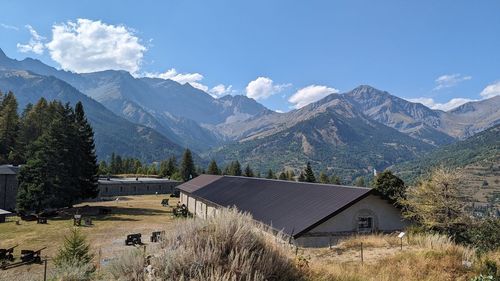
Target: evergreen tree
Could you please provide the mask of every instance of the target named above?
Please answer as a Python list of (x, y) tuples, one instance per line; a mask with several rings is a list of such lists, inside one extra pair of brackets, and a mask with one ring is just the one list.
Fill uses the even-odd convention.
[(113, 152), (111, 156), (110, 164), (109, 168), (109, 172), (112, 174), (117, 174), (117, 167), (116, 158), (116, 154)]
[(215, 160), (213, 158), (209, 164), (207, 171), (207, 174), (214, 175), (220, 175), (220, 171)]
[(99, 164), (99, 168), (98, 169), (99, 175), (107, 175), (109, 173), (109, 169), (107, 164), (106, 161), (102, 160), (101, 160)]
[(243, 176), (244, 175), (246, 177), (254, 177), (254, 173), (252, 169), (250, 167), (248, 163), (245, 168)]
[(241, 176), (242, 174), (241, 166), (238, 160), (234, 161), (233, 161), (230, 166), (230, 175), (237, 176)]
[(157, 169), (157, 165), (154, 163), (152, 163), (149, 167), (147, 171), (147, 174), (150, 175), (157, 175), (158, 173)]
[(393, 174), (390, 170), (386, 170), (381, 173), (377, 174), (377, 175), (374, 179), (373, 184), (375, 189), (381, 193), (383, 197), (394, 203), (395, 203), (405, 198), (406, 187), (404, 182), (399, 178)]
[(266, 176), (267, 179), (274, 179), (275, 177), (273, 172), (272, 169), (269, 169)]
[(307, 162), (306, 168), (304, 172), (305, 180), (307, 182), (316, 182), (316, 179), (314, 173), (310, 164), (310, 162)]
[(87, 242), (85, 236), (81, 234), (78, 228), (72, 228), (70, 234), (65, 237), (64, 245), (60, 248), (54, 260), (56, 266), (71, 265), (76, 265), (80, 267), (91, 264), (93, 259), (93, 255), (90, 251), (90, 246)]
[(77, 132), (74, 120), (74, 113), (66, 107), (57, 102), (53, 102), (50, 106), (55, 110), (54, 120), (49, 125), (46, 131), (33, 144), (29, 146), (30, 150), (28, 154), (30, 157), (25, 165), (22, 166), (19, 176), (18, 209), (23, 210), (33, 210), (40, 211), (46, 208), (63, 207), (68, 207), (72, 206), (73, 202), (81, 197), (81, 193), (79, 189), (79, 177), (77, 165), (79, 148), (74, 144), (77, 142)]
[(180, 174), (183, 181), (187, 181), (197, 176), (193, 160), (191, 151), (188, 149), (186, 149), (183, 155), (183, 157), (180, 169)]
[(97, 157), (95, 153), (94, 133), (92, 127), (88, 122), (81, 102), (77, 102), (75, 106), (75, 116), (77, 135), (77, 148), (79, 149), (77, 159), (78, 177), (80, 194), (79, 198), (83, 199), (86, 198), (95, 198), (98, 194), (98, 179), (97, 172), (98, 174)]
[(12, 92), (10, 92), (4, 96), (3, 95), (0, 110), (0, 164), (6, 163), (10, 161), (15, 162), (14, 164), (20, 164), (18, 163), (20, 160), (18, 154), (21, 151), (17, 145), (17, 139), (19, 132), (19, 117), (17, 112), (18, 106), (17, 100)]
[(177, 165), (177, 160), (175, 156), (171, 156), (168, 160), (167, 163), (166, 174), (168, 177), (172, 177), (173, 174), (177, 172), (178, 172)]
[(360, 176), (358, 177), (357, 177), (354, 183), (355, 186), (361, 187), (365, 187), (365, 181), (364, 177)]
[(320, 171), (320, 174), (319, 179), (320, 183), (326, 184), (330, 183), (328, 176), (322, 171), (321, 173)]
[[(64, 107), (60, 102), (53, 102), (47, 104), (42, 100), (22, 115), (28, 118), (40, 116), (49, 122), (42, 127), (33, 126), (23, 127), (27, 130), (22, 134), (24, 140), (36, 137), (31, 143), (25, 143), (26, 155), (26, 164), (22, 166), (19, 174), (18, 209), (40, 211), (47, 208), (70, 207), (78, 199), (97, 196), (97, 167), (93, 144), (93, 133), (85, 118), (83, 108), (79, 108), (77, 114), (67, 103)], [(44, 110), (43, 114), (37, 111)], [(41, 136), (35, 136), (40, 132)]]
[(306, 180), (304, 173), (301, 171), (300, 176), (299, 174), (298, 181), (301, 182), (305, 182)]
[(339, 176), (333, 175), (332, 176), (330, 180), (331, 183), (334, 184), (339, 185), (341, 184), (341, 180)]

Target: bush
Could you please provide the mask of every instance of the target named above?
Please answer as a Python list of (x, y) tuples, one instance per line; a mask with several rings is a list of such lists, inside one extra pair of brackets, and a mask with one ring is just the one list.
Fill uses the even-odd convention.
[[(166, 233), (160, 249), (150, 260), (151, 266), (148, 270), (150, 277), (156, 280), (216, 280), (220, 281), (229, 280), (301, 280), (301, 273), (287, 253), (287, 246), (283, 241), (266, 231), (264, 227), (258, 224), (248, 215), (239, 213), (235, 210), (221, 210), (215, 217), (205, 220), (199, 219), (178, 221), (172, 232)], [(121, 262), (119, 267), (113, 265), (112, 273), (115, 278), (122, 280), (145, 280), (147, 273), (136, 269), (144, 268), (140, 261), (143, 257), (135, 256), (132, 260)]]
[(500, 218), (488, 218), (480, 223), (478, 226), (469, 228), (468, 233), (469, 242), (483, 252), (488, 251), (494, 251), (500, 248)]

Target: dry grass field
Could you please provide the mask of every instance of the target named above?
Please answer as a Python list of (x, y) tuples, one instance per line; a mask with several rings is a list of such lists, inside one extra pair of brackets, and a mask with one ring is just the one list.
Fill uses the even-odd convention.
[[(64, 237), (73, 225), (72, 214), (77, 213), (93, 217), (93, 226), (80, 228), (87, 238), (97, 259), (99, 255), (104, 262), (109, 259), (130, 248), (124, 245), (126, 235), (132, 233), (141, 233), (143, 242), (147, 245), (152, 231), (161, 230), (167, 230), (173, 219), (170, 207), (163, 207), (160, 203), (162, 199), (168, 198), (171, 205), (177, 204), (177, 198), (170, 198), (166, 195), (145, 195), (143, 196), (135, 196), (119, 197), (120, 200), (82, 203), (66, 211), (67, 215), (50, 219), (46, 225), (34, 222), (20, 221), (20, 225), (16, 225), (17, 217), (10, 217), (6, 223), (0, 224), (0, 248), (8, 247), (19, 244), (15, 251), (15, 256), (19, 257), (21, 249), (35, 249), (47, 247), (41, 254), (49, 258), (54, 256), (64, 241)], [(19, 267), (7, 270), (0, 270), (0, 280), (12, 280), (16, 277), (20, 281), (19, 276), (40, 276), (43, 270), (43, 265), (32, 265)], [(100, 207), (111, 209), (111, 215), (97, 215)], [(49, 260), (49, 268), (51, 265)]]
[[(310, 249), (287, 247), (283, 253), (300, 268), (305, 269), (305, 280), (345, 281), (366, 280), (469, 280), (480, 273), (487, 258), (500, 264), (500, 252), (490, 252), (478, 258), (473, 249), (457, 245), (442, 235), (408, 235), (403, 241), (403, 250), (400, 249), (400, 240), (393, 235), (371, 235), (355, 236), (342, 241), (331, 248)], [(116, 201), (84, 203), (67, 210), (68, 214), (59, 218), (50, 219), (47, 225), (39, 225), (34, 222), (21, 221), (20, 225), (16, 225), (17, 218), (10, 218), (9, 222), (0, 225), (0, 247), (20, 244), (14, 255), (19, 256), (20, 249), (34, 249), (42, 247), (49, 247), (42, 253), (49, 258), (54, 256), (62, 243), (65, 235), (72, 226), (71, 214), (76, 212), (93, 217), (93, 227), (79, 227), (87, 237), (97, 260), (100, 254), (101, 264), (108, 265), (114, 258), (126, 255), (132, 247), (124, 246), (124, 239), (128, 233), (142, 233), (148, 254), (157, 251), (149, 242), (149, 237), (152, 231), (161, 230), (171, 231), (170, 237), (188, 226), (171, 216), (171, 207), (162, 207), (160, 203), (166, 195), (148, 195), (123, 197)], [(14, 280), (18, 281), (33, 280), (42, 280), (43, 265), (31, 265), (0, 271), (0, 280)], [(100, 207), (110, 208), (112, 212), (108, 215), (96, 215)], [(110, 280), (103, 266), (101, 280)], [(363, 242), (363, 264), (360, 255), (360, 246)], [(178, 199), (170, 198), (171, 205), (175, 205)], [(471, 262), (470, 266), (465, 266), (464, 262)], [(49, 272), (53, 265), (49, 262)]]

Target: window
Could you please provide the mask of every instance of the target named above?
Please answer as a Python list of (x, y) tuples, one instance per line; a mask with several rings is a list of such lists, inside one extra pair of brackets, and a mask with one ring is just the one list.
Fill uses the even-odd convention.
[(373, 229), (373, 217), (358, 217), (358, 231), (361, 232), (371, 232)]
[(105, 187), (105, 192), (107, 195), (108, 191), (108, 187)]
[(120, 186), (120, 192), (123, 192), (123, 186)]

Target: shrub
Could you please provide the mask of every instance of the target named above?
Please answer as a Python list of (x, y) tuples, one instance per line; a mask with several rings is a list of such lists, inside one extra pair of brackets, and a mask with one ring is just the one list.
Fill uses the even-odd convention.
[(111, 262), (108, 268), (109, 273), (117, 280), (130, 281), (141, 281), (145, 280), (145, 262), (144, 255), (142, 251), (138, 249), (133, 249), (121, 255), (118, 259)]
[[(290, 251), (284, 242), (267, 231), (264, 226), (258, 225), (249, 215), (239, 213), (235, 210), (220, 210), (215, 217), (204, 220), (200, 219), (178, 221), (173, 231), (166, 233), (160, 249), (150, 260), (152, 267), (147, 269), (154, 280), (215, 280), (219, 281), (230, 280), (301, 280), (301, 274), (291, 258), (287, 255), (286, 251)], [(147, 273), (139, 270), (145, 266), (140, 261), (142, 257), (132, 256), (131, 260), (119, 262), (111, 267), (111, 271), (114, 277), (121, 280), (145, 280)]]

